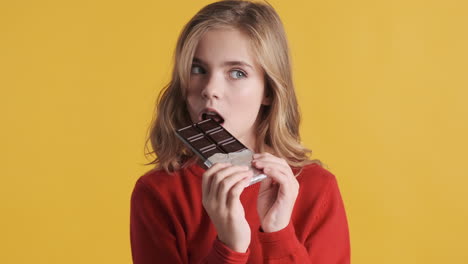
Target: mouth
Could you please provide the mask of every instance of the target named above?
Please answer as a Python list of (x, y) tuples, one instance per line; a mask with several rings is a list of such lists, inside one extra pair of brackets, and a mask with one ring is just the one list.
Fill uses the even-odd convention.
[(201, 114), (201, 120), (212, 119), (222, 125), (224, 123), (224, 119), (216, 110), (212, 109), (204, 109)]

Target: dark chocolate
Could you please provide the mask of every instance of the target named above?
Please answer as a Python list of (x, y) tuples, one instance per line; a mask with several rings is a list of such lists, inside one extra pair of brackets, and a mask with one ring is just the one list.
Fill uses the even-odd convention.
[(207, 119), (202, 121), (180, 129), (176, 130), (176, 135), (193, 151), (201, 158), (205, 161), (211, 156), (217, 153), (226, 153), (239, 152), (248, 148), (244, 145), (217, 122), (212, 119)]

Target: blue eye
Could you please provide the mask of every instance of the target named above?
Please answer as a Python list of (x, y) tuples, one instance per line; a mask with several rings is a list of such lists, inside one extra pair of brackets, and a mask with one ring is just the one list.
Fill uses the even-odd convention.
[(203, 68), (197, 65), (192, 65), (191, 72), (193, 74), (204, 74), (205, 72)]
[(246, 78), (246, 74), (242, 71), (238, 70), (234, 70), (230, 72), (230, 76), (235, 79), (237, 79)]

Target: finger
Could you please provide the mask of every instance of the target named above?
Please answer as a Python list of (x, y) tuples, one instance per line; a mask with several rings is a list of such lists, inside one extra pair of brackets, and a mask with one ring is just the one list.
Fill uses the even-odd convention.
[(218, 191), (220, 182), (225, 178), (237, 172), (247, 171), (249, 168), (246, 166), (241, 166), (234, 165), (227, 167), (220, 170), (214, 175), (212, 181), (211, 179), (210, 195), (213, 199), (217, 199), (218, 195)]
[(264, 153), (256, 154), (253, 155), (253, 161), (264, 160), (275, 162), (289, 167), (289, 165), (286, 160), (283, 159), (275, 156), (269, 153), (265, 152)]
[(251, 170), (247, 170), (249, 171), (245, 171), (237, 172), (227, 177), (222, 181), (220, 183), (218, 187), (217, 199), (219, 203), (225, 206), (227, 206), (227, 200), (229, 200), (230, 191), (233, 187), (233, 186), (242, 181), (248, 178), (253, 176), (253, 171)]
[(292, 176), (292, 172), (290, 172), (290, 168), (285, 166), (281, 164), (279, 164), (274, 161), (256, 161), (258, 162), (254, 163), (257, 168), (262, 169), (265, 174), (272, 177), (275, 181), (279, 183), (284, 185), (288, 185), (291, 180)]
[(206, 195), (204, 196), (208, 196), (211, 192), (211, 185), (212, 179), (215, 174), (222, 169), (232, 165), (229, 163), (217, 163), (215, 164), (203, 173), (202, 180), (202, 193)]
[(287, 171), (282, 170), (277, 168), (276, 170), (274, 166), (268, 166), (263, 169), (265, 173), (269, 176), (276, 182), (279, 184), (279, 195), (283, 195), (286, 197), (296, 197), (299, 192), (299, 183), (289, 167), (288, 167)]
[(258, 169), (263, 169), (267, 166), (274, 166), (280, 168), (285, 171), (286, 171), (291, 168), (288, 167), (290, 166), (285, 166), (285, 165), (274, 160), (253, 160), (252, 162), (252, 166)]
[(261, 153), (255, 153), (253, 156), (253, 158), (262, 157), (272, 157), (279, 158), (274, 155), (268, 152), (263, 152)]
[(234, 205), (236, 201), (240, 201), (240, 195), (242, 192), (248, 185), (253, 176), (253, 171), (250, 170), (251, 174), (250, 175), (235, 183), (234, 185), (230, 190), (226, 198), (227, 198), (226, 204), (229, 209), (233, 208)]
[(277, 159), (275, 158), (267, 157), (263, 157), (252, 161), (252, 164), (255, 168), (260, 169), (264, 169), (268, 166), (272, 166), (276, 169), (279, 169), (285, 173), (286, 173), (289, 171), (291, 171), (291, 175), (292, 173), (291, 169), (289, 165), (283, 163)]

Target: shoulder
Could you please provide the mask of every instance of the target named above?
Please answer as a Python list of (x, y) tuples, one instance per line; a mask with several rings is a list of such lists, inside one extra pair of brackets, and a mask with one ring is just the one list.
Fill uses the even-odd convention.
[(147, 172), (138, 178), (135, 183), (133, 191), (133, 195), (143, 194), (158, 199), (166, 200), (167, 199), (176, 198), (194, 186), (199, 186), (198, 181), (201, 181), (201, 175), (204, 170), (197, 165), (192, 165), (179, 170), (173, 173), (169, 173), (163, 170), (154, 169)]
[(304, 166), (297, 177), (297, 179), (300, 183), (308, 185), (311, 184), (315, 186), (319, 186), (323, 187), (337, 180), (334, 174), (320, 165), (315, 163), (313, 163), (308, 165)]
[(334, 193), (339, 192), (337, 180), (334, 174), (327, 169), (319, 165), (314, 163), (315, 164), (310, 164), (303, 167), (301, 172), (297, 177), (300, 186), (299, 195), (304, 202), (317, 202), (321, 200), (325, 199)]
[(154, 170), (154, 169), (145, 173), (138, 178), (135, 183), (133, 189), (131, 197), (133, 203), (140, 204), (146, 201), (153, 203), (161, 199), (160, 191), (165, 189), (163, 186), (167, 186), (173, 176), (169, 174), (162, 170)]
[(177, 171), (171, 174), (161, 169), (153, 169), (149, 171), (140, 176), (136, 182), (136, 185), (142, 185), (152, 189), (158, 189), (163, 188), (180, 180), (181, 171)]

